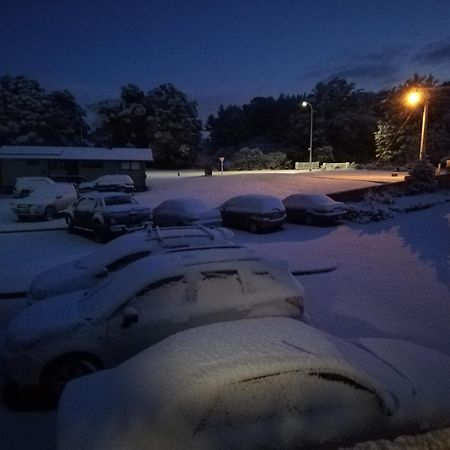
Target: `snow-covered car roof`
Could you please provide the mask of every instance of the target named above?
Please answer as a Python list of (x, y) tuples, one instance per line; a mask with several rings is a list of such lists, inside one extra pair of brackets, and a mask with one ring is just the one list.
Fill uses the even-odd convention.
[(245, 262), (262, 261), (253, 251), (243, 247), (229, 245), (221, 247), (184, 249), (163, 254), (152, 255), (141, 259), (133, 263), (89, 291), (80, 296), (80, 312), (83, 318), (96, 320), (101, 319), (121, 307), (133, 295), (150, 284), (163, 278), (174, 277), (198, 271), (198, 267), (205, 267), (205, 270), (228, 270), (245, 266)]
[(277, 209), (279, 208), (284, 209), (284, 206), (280, 199), (276, 197), (262, 194), (245, 194), (243, 195), (235, 196), (225, 202), (224, 205), (229, 206), (245, 206), (257, 210), (266, 210)]
[(153, 209), (157, 210), (162, 209), (179, 209), (180, 211), (201, 212), (209, 211), (211, 209), (203, 200), (195, 198), (187, 198), (179, 198), (169, 199), (162, 202)]
[(324, 194), (292, 194), (284, 199), (283, 202), (286, 206), (303, 205), (330, 205), (328, 204), (339, 205), (337, 204), (343, 205), (343, 202), (337, 202)]
[(225, 228), (210, 229), (200, 226), (192, 226), (190, 227), (171, 227), (163, 228), (153, 227), (123, 235), (98, 248), (84, 256), (50, 268), (35, 277), (31, 284), (28, 297), (30, 303), (43, 298), (82, 288), (79, 284), (91, 283), (93, 278), (114, 263), (135, 255), (142, 257), (146, 254), (170, 251), (195, 246), (201, 246), (232, 245), (233, 232)]
[(132, 178), (128, 175), (122, 174), (108, 174), (99, 177), (95, 180), (94, 181), (98, 183), (120, 182), (122, 182), (133, 183), (133, 182)]
[(199, 449), (260, 448), (293, 448), (299, 445), (336, 447), (341, 444), (414, 430), (447, 426), (450, 422), (450, 388), (448, 381), (450, 358), (408, 342), (388, 339), (367, 339), (356, 344), (338, 339), (300, 322), (284, 318), (261, 318), (209, 325), (179, 333), (142, 352), (116, 368), (74, 380), (66, 386), (59, 404), (58, 415), (58, 448), (62, 450), (120, 448), (124, 450), (135, 450), (143, 448)]

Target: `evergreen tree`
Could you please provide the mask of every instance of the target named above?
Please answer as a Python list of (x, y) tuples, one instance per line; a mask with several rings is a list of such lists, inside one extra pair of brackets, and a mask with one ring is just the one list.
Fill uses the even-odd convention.
[(84, 119), (85, 112), (76, 102), (72, 94), (66, 90), (47, 93), (36, 81), (23, 76), (12, 77), (7, 75), (0, 78), (0, 145), (80, 145), (82, 135), (87, 136), (89, 128)]
[(423, 102), (413, 109), (405, 103), (407, 93), (412, 90), (420, 90), (428, 103), (428, 111), (426, 151), (432, 161), (436, 163), (443, 156), (448, 153), (450, 142), (450, 83), (444, 83), (439, 86), (436, 79), (432, 75), (424, 76), (414, 74), (412, 78), (391, 90), (382, 104), (383, 119), (378, 122), (378, 128), (375, 134), (377, 145), (377, 157), (381, 160), (391, 161), (402, 164), (416, 160), (419, 153), (422, 120)]
[(198, 118), (196, 103), (188, 100), (185, 94), (177, 89), (171, 84), (164, 84), (149, 92), (146, 99), (149, 110), (147, 118), (147, 135), (151, 146), (154, 152), (155, 164), (161, 167), (191, 167), (197, 158), (197, 153), (201, 138), (202, 123)]

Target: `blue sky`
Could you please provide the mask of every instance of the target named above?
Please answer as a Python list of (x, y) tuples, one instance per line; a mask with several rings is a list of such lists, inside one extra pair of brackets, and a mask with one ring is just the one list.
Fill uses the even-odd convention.
[(102, 0), (18, 0), (12, 1), (0, 0), (0, 75), (24, 74), (37, 80), (47, 90), (67, 88), (84, 104), (107, 98), (118, 97), (121, 85), (133, 82), (146, 91), (164, 83), (171, 82), (198, 103), (201, 117), (216, 112), (219, 104), (248, 102), (252, 97), (309, 92), (317, 82), (339, 75), (355, 82), (358, 88), (373, 90), (390, 87), (402, 82), (414, 72), (425, 74), (432, 73), (442, 80), (450, 80), (450, 5), (448, 0), (409, 1), (403, 0), (280, 0), (276, 1), (262, 0)]

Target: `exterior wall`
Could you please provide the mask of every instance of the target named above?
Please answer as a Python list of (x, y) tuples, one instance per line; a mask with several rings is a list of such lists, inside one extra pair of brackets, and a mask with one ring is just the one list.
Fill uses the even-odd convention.
[(12, 159), (2, 160), (2, 173), (1, 177), (2, 187), (9, 189), (13, 187), (17, 177), (26, 176), (48, 176), (47, 165), (47, 161), (41, 160), (30, 160), (20, 159), (16, 160)]
[(101, 161), (96, 161), (86, 160), (82, 161), (37, 159), (2, 159), (0, 168), (1, 172), (0, 177), (1, 187), (7, 191), (11, 190), (17, 177), (24, 176), (44, 176), (65, 175), (78, 175), (93, 179), (106, 174), (125, 174), (130, 176), (133, 180), (137, 189), (143, 191), (146, 187), (145, 162), (141, 161), (113, 161), (109, 160)]

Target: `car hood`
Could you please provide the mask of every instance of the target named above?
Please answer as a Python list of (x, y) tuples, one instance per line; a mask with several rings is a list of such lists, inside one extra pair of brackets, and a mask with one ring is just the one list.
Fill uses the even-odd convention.
[(67, 332), (83, 322), (80, 316), (78, 306), (78, 301), (82, 293), (78, 291), (58, 297), (39, 302), (27, 307), (21, 311), (13, 318), (8, 327), (6, 336), (8, 341), (28, 336), (37, 336), (42, 337)]
[(151, 208), (147, 206), (143, 205), (136, 205), (125, 204), (121, 205), (111, 205), (106, 207), (105, 210), (111, 213), (123, 213), (144, 212), (150, 212)]
[(95, 278), (95, 274), (101, 270), (102, 266), (98, 264), (84, 264), (79, 260), (65, 263), (51, 268), (36, 276), (32, 282), (29, 292), (28, 298), (30, 303), (71, 291), (84, 289), (92, 285), (92, 282)]

